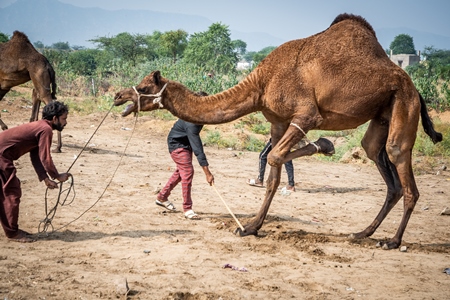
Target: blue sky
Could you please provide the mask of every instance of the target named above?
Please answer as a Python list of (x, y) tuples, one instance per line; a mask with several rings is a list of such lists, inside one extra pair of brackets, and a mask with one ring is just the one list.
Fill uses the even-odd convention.
[[(111, 10), (127, 9), (136, 10), (148, 10), (204, 16), (214, 22), (220, 22), (226, 25), (231, 29), (247, 32), (263, 32), (287, 40), (302, 38), (316, 33), (326, 29), (337, 15), (344, 12), (361, 15), (376, 29), (381, 28), (395, 28), (404, 27), (450, 37), (450, 0), (430, 0), (426, 1), (410, 0), (320, 0), (313, 1), (291, 0), (228, 0), (224, 1), (204, 0), (172, 0), (168, 1), (140, 0), (60, 0), (58, 1), (81, 7), (98, 7)], [(0, 7), (7, 6), (17, 0), (0, 0)]]

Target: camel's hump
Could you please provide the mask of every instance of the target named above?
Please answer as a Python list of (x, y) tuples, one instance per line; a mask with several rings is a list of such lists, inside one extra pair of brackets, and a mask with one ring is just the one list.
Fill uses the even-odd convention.
[(372, 26), (362, 17), (358, 15), (348, 14), (349, 13), (344, 13), (339, 15), (338, 15), (331, 24), (330, 27), (340, 22), (347, 20), (353, 20), (358, 22), (365, 27), (375, 36), (376, 36), (375, 32)]
[(13, 39), (22, 40), (28, 42), (30, 42), (27, 36), (27, 35), (22, 32), (16, 30), (16, 31), (13, 32), (13, 37), (10, 39), (13, 40)]

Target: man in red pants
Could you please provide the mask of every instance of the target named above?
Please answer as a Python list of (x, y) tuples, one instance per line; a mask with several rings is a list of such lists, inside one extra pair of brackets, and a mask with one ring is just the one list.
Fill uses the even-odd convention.
[(22, 194), (21, 190), (20, 181), (16, 175), (16, 169), (13, 162), (18, 159), (23, 155), (29, 152), (32, 164), (37, 174), (40, 181), (44, 181), (47, 187), (53, 189), (58, 187), (56, 182), (50, 179), (50, 177), (61, 182), (68, 180), (70, 173), (59, 173), (54, 165), (51, 155), (51, 147), (53, 131), (55, 129), (61, 132), (67, 123), (68, 107), (63, 103), (55, 101), (45, 106), (42, 113), (42, 120), (24, 124), (4, 131), (0, 133), (0, 182), (2, 186), (2, 191), (0, 194), (0, 221), (6, 236), (12, 241), (23, 242), (34, 242), (35, 240), (26, 232), (18, 228), (19, 207), (20, 199)]

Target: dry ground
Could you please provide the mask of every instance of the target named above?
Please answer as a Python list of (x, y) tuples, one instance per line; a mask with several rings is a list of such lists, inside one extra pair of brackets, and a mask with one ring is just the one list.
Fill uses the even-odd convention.
[[(450, 276), (443, 272), (450, 264), (450, 217), (439, 213), (449, 205), (450, 172), (439, 167), (416, 177), (421, 196), (404, 235), (405, 253), (398, 250), (385, 251), (375, 247), (377, 241), (393, 237), (402, 215), (402, 203), (398, 204), (371, 238), (357, 242), (346, 239), (348, 234), (362, 230), (374, 219), (384, 201), (385, 186), (374, 164), (342, 164), (322, 162), (312, 158), (294, 160), (297, 192), (287, 195), (276, 194), (265, 223), (258, 236), (238, 237), (232, 233), (238, 227), (214, 189), (208, 185), (197, 163), (193, 190), (194, 208), (203, 218), (198, 221), (186, 220), (181, 213), (167, 213), (154, 204), (155, 192), (166, 182), (174, 168), (166, 147), (166, 135), (172, 123), (152, 120), (147, 116), (139, 118), (136, 125), (133, 117), (124, 118), (110, 113), (70, 171), (74, 177), (75, 198), (70, 205), (58, 206), (52, 225), (56, 231), (38, 234), (40, 221), (45, 217), (45, 185), (39, 182), (26, 155), (17, 162), (18, 175), (22, 182), (23, 193), (19, 222), (20, 228), (34, 233), (39, 241), (29, 244), (19, 244), (0, 237), (0, 298), (6, 299), (292, 299), (450, 299)], [(219, 193), (243, 225), (260, 209), (265, 189), (246, 186), (246, 179), (257, 176), (258, 153), (233, 151), (208, 147), (206, 151)], [(71, 113), (63, 137), (63, 153), (52, 155), (61, 173), (67, 171), (103, 118), (102, 113), (80, 116)], [(19, 101), (2, 102), (2, 107), (10, 112), (1, 115), (10, 127), (29, 121), (30, 109)], [(181, 190), (177, 186), (171, 199), (177, 208), (181, 208)], [(49, 209), (56, 202), (57, 192), (48, 193)], [(127, 296), (121, 288), (126, 280), (129, 288)], [(282, 185), (286, 185), (286, 174), (282, 173)], [(239, 269), (223, 268), (226, 263)]]

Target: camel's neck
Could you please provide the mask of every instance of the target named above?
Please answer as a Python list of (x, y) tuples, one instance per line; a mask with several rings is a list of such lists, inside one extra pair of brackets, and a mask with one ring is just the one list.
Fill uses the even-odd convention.
[(206, 96), (198, 96), (180, 84), (175, 88), (171, 88), (169, 83), (166, 95), (163, 97), (164, 107), (176, 116), (186, 121), (199, 124), (219, 124), (229, 122), (250, 113), (257, 111), (261, 109), (261, 90), (256, 83), (256, 73), (253, 72), (245, 79), (235, 86), (223, 92), (214, 95)]

